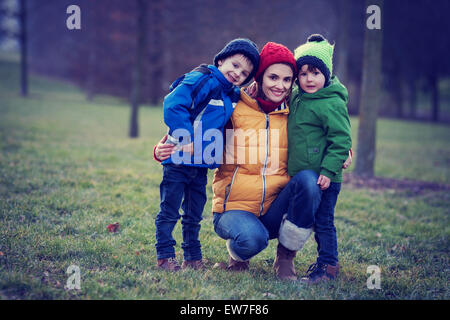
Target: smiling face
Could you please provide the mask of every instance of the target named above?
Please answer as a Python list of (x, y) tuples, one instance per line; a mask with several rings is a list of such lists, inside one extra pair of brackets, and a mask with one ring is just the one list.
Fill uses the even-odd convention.
[(277, 63), (268, 67), (265, 71), (263, 75), (261, 88), (266, 100), (276, 103), (283, 101), (289, 93), (292, 86), (293, 78), (293, 72), (290, 66), (282, 63)]
[(300, 86), (303, 91), (307, 93), (314, 93), (324, 87), (325, 81), (325, 77), (321, 71), (317, 68), (313, 67), (310, 67), (306, 64), (301, 67), (301, 69), (299, 72), (298, 79)]
[(223, 74), (226, 79), (234, 85), (239, 86), (243, 84), (253, 70), (253, 65), (247, 57), (242, 54), (235, 54), (230, 56), (223, 60), (220, 60), (217, 62), (219, 71)]

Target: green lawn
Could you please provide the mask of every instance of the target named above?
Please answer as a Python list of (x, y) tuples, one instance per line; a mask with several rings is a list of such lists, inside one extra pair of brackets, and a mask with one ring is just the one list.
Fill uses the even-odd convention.
[[(154, 222), (159, 206), (159, 185), (162, 174), (161, 166), (152, 160), (152, 148), (164, 132), (161, 108), (144, 107), (139, 110), (140, 139), (127, 139), (129, 110), (125, 103), (110, 97), (99, 97), (89, 104), (82, 93), (71, 85), (36, 76), (31, 78), (30, 97), (25, 99), (18, 96), (17, 63), (0, 60), (0, 299), (321, 299), (449, 299), (449, 217), (450, 197), (447, 189), (423, 190), (417, 194), (408, 189), (369, 189), (344, 184), (336, 210), (341, 272), (336, 282), (309, 287), (297, 282), (283, 282), (276, 279), (271, 268), (275, 256), (276, 241), (251, 261), (250, 271), (237, 274), (212, 269), (213, 264), (228, 259), (225, 244), (213, 231), (211, 208), (211, 190), (212, 170), (209, 174), (208, 196), (200, 237), (208, 271), (188, 271), (172, 274), (156, 270)], [(379, 120), (376, 175), (385, 177), (428, 181), (446, 185), (450, 184), (450, 148), (448, 144), (450, 128), (423, 123)], [(303, 273), (316, 257), (314, 240), (310, 240), (295, 260), (297, 272)], [(366, 284), (370, 264), (381, 267), (381, 289), (368, 289)], [(70, 265), (77, 265), (81, 270), (79, 290), (64, 289), (70, 276), (66, 271)], [(180, 223), (174, 231), (178, 261), (182, 261)], [(122, 227), (118, 233), (109, 233), (106, 225), (118, 221)], [(353, 135), (356, 140), (357, 119), (352, 119)]]

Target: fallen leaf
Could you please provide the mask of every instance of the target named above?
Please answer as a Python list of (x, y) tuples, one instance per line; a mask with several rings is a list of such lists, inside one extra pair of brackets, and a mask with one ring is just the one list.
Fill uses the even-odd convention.
[(114, 222), (116, 223), (110, 224), (108, 225), (107, 228), (109, 232), (118, 232), (120, 228), (120, 224), (118, 222)]

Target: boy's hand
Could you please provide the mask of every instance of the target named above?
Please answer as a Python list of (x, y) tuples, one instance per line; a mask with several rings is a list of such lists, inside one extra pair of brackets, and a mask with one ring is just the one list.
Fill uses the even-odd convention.
[(257, 94), (257, 84), (254, 80), (246, 89), (246, 91), (251, 98), (256, 98)]
[(320, 185), (321, 190), (326, 190), (330, 185), (331, 179), (323, 175), (320, 175), (317, 181), (317, 184)]

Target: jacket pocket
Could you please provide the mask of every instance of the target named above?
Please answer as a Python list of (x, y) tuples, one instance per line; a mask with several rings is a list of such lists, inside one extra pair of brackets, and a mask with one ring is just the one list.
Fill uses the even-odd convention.
[(307, 158), (310, 165), (319, 164), (320, 164), (320, 160), (319, 157), (320, 153), (320, 149), (319, 146), (308, 146), (307, 149)]

